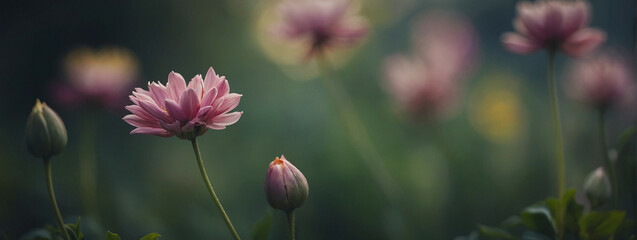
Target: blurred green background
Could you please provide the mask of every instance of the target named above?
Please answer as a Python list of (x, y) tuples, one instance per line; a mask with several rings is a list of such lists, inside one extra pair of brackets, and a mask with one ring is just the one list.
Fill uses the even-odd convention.
[[(320, 81), (311, 76), (301, 82), (287, 72), (293, 66), (282, 66), (269, 59), (258, 42), (257, 19), (263, 7), (278, 1), (219, 0), (214, 1), (7, 1), (0, 3), (0, 193), (0, 232), (13, 240), (34, 229), (55, 224), (45, 187), (42, 161), (29, 155), (24, 142), (24, 124), (37, 97), (47, 102), (64, 118), (69, 134), (69, 144), (62, 154), (53, 158), (54, 187), (65, 222), (73, 222), (82, 215), (88, 239), (100, 239), (108, 229), (127, 239), (139, 238), (149, 232), (159, 232), (166, 239), (230, 239), (230, 235), (202, 183), (190, 144), (180, 139), (128, 134), (133, 128), (120, 119), (126, 112), (68, 110), (51, 100), (50, 82), (63, 79), (62, 60), (69, 51), (79, 46), (122, 46), (135, 53), (141, 66), (141, 78), (136, 86), (145, 86), (146, 81), (166, 81), (168, 72), (176, 71), (188, 79), (212, 66), (218, 74), (228, 76), (232, 92), (244, 94), (238, 109), (245, 113), (239, 122), (222, 131), (210, 131), (198, 140), (213, 185), (240, 235), (247, 239), (253, 226), (269, 208), (264, 195), (263, 184), (268, 164), (282, 153), (305, 174), (310, 186), (310, 199), (297, 212), (297, 239), (448, 239), (473, 232), (477, 223), (495, 224), (536, 201), (556, 193), (552, 132), (545, 74), (546, 56), (542, 53), (521, 57), (502, 49), (499, 39), (502, 32), (511, 31), (516, 1), (485, 0), (425, 1), (368, 0), (362, 2), (362, 14), (370, 19), (372, 30), (367, 42), (353, 53), (335, 75), (345, 85), (389, 171), (398, 183), (398, 202), (391, 203), (380, 191), (362, 160), (348, 139)], [(433, 8), (456, 12), (470, 19), (480, 34), (481, 64), (468, 82), (458, 115), (437, 124), (456, 160), (451, 163), (442, 153), (430, 125), (410, 120), (394, 109), (394, 102), (380, 87), (382, 61), (390, 54), (410, 52), (410, 29), (416, 17)], [(585, 106), (561, 97), (567, 161), (567, 183), (570, 188), (581, 188), (585, 176), (602, 163), (596, 128), (596, 113)], [(609, 37), (604, 46), (631, 53), (634, 1), (596, 1), (591, 1), (594, 16), (591, 25), (605, 30)], [(96, 140), (99, 218), (88, 216), (82, 204), (78, 169), (83, 119), (92, 114), (98, 119)], [(631, 122), (631, 113), (612, 112), (609, 121), (609, 138), (612, 142)], [(270, 239), (285, 239), (287, 224), (283, 212), (274, 211)], [(635, 158), (623, 157), (618, 168), (624, 192), (636, 186), (628, 167), (621, 165)], [(561, 55), (558, 59), (558, 78), (571, 60)], [(624, 206), (630, 206), (631, 197), (623, 194)], [(622, 155), (634, 155), (632, 147)]]

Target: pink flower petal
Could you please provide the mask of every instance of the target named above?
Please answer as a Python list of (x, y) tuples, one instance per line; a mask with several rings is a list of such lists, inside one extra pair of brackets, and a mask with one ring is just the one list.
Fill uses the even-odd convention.
[(220, 115), (212, 119), (212, 123), (216, 125), (220, 125), (225, 126), (231, 125), (235, 123), (239, 120), (243, 113), (244, 112), (233, 112), (231, 113)]
[(549, 36), (555, 36), (559, 35), (563, 25), (563, 18), (562, 13), (558, 7), (549, 5), (549, 6), (545, 14), (545, 18), (543, 23), (545, 34)]
[(208, 70), (208, 71), (205, 76), (204, 83), (204, 89), (209, 90), (217, 86), (221, 80), (219, 78), (212, 67), (211, 66)]
[(180, 121), (176, 121), (171, 123), (168, 123), (163, 121), (159, 121), (159, 123), (163, 129), (164, 129), (172, 134), (178, 134), (180, 131), (181, 122)]
[(220, 125), (218, 125), (213, 123), (211, 124), (207, 124), (207, 127), (214, 130), (222, 130), (226, 128), (226, 126)]
[(190, 82), (188, 86), (189, 88), (194, 89), (198, 99), (200, 100), (202, 99), (203, 91), (203, 80), (201, 75), (196, 75)]
[(154, 101), (159, 107), (164, 108), (164, 102), (169, 96), (169, 92), (167, 88), (159, 83), (151, 83), (149, 86), (149, 91), (150, 89), (151, 96)]
[(133, 114), (138, 116), (149, 121), (151, 121), (155, 120), (155, 118), (149, 114), (139, 106), (137, 105), (130, 105), (125, 107), (125, 109), (129, 111)]
[(587, 24), (589, 16), (589, 6), (586, 2), (582, 1), (572, 2), (576, 5), (573, 7), (564, 9), (564, 20), (561, 29), (561, 33), (560, 37), (564, 38), (569, 36), (579, 29), (583, 27)]
[[(200, 109), (197, 114), (197, 118), (203, 118), (208, 114), (211, 112), (212, 108), (211, 106), (205, 106)], [(206, 119), (202, 119), (202, 121), (206, 121)]]
[(602, 43), (606, 40), (606, 34), (602, 31), (595, 29), (591, 28), (587, 28), (578, 31), (569, 38), (566, 41), (561, 47), (564, 52), (569, 55), (573, 57), (579, 57), (594, 50), (596, 48)]
[(513, 22), (514, 29), (519, 33), (524, 36), (527, 36), (529, 34), (528, 31), (524, 25), (519, 18), (515, 18)]
[(130, 115), (127, 115), (122, 119), (133, 126), (138, 127), (156, 127), (158, 126), (156, 122), (155, 123), (148, 121), (148, 120), (132, 114), (128, 114)]
[(181, 95), (180, 102), (181, 109), (188, 119), (193, 119), (196, 115), (200, 106), (199, 99), (194, 89), (190, 88), (188, 90)]
[(139, 106), (156, 119), (166, 121), (166, 122), (170, 121), (167, 113), (161, 109), (154, 103), (146, 101), (139, 101)]
[(502, 41), (505, 47), (510, 51), (520, 54), (529, 54), (538, 50), (541, 46), (537, 44), (525, 37), (519, 34), (513, 33), (505, 33), (502, 37)]
[(149, 92), (138, 88), (137, 87), (135, 92), (133, 92), (133, 96), (138, 100), (150, 101), (152, 102), (154, 101), (152, 97), (150, 95), (152, 94)]
[(182, 75), (173, 71), (169, 74), (168, 79), (167, 87), (169, 88), (169, 89), (171, 93), (171, 99), (175, 100), (179, 100), (180, 95), (186, 90), (186, 84), (184, 79)]
[(241, 94), (232, 93), (222, 97), (223, 101), (218, 110), (218, 112), (222, 114), (228, 112), (236, 107), (239, 103), (242, 96)]
[(544, 28), (542, 24), (544, 20), (543, 12), (538, 11), (531, 3), (527, 2), (519, 2), (517, 6), (518, 10), (518, 16), (520, 20), (529, 33), (529, 36), (531, 36), (537, 41), (544, 41), (547, 36)]
[(165, 102), (166, 109), (169, 115), (173, 117), (175, 119), (181, 121), (187, 121), (188, 117), (182, 109), (180, 105), (176, 102), (170, 99), (166, 99)]
[(218, 92), (217, 97), (222, 97), (228, 94), (230, 90), (228, 81), (224, 78), (223, 80), (217, 88)]
[(217, 90), (216, 88), (212, 88), (211, 90), (206, 93), (205, 94), (202, 100), (201, 105), (202, 106), (211, 106), (213, 102), (216, 98), (217, 94)]
[(146, 134), (159, 136), (164, 137), (169, 137), (173, 135), (174, 134), (171, 134), (165, 130), (161, 128), (142, 127), (138, 127), (130, 132), (130, 134)]

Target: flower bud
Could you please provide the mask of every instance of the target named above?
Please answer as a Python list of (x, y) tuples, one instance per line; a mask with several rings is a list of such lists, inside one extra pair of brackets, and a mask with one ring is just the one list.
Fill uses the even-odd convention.
[(586, 180), (584, 184), (584, 190), (593, 208), (598, 207), (606, 203), (610, 199), (611, 195), (611, 184), (607, 175), (602, 167), (598, 167), (597, 169), (588, 175)]
[(308, 192), (309, 190), (307, 181), (303, 174), (282, 155), (281, 158), (277, 158), (270, 163), (265, 182), (265, 189), (267, 200), (273, 208), (282, 210), (288, 212), (304, 204), (304, 203), (308, 197)]
[(64, 124), (56, 112), (38, 99), (27, 121), (26, 128), (26, 141), (29, 152), (36, 157), (49, 157), (60, 153), (67, 144), (67, 132)]

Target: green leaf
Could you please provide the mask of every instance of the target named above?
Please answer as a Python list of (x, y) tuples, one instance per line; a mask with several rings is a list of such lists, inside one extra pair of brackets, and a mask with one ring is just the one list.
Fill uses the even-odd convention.
[(109, 231), (107, 231), (106, 236), (106, 240), (121, 240), (121, 239), (118, 234), (113, 233)]
[(521, 215), (522, 224), (531, 230), (541, 233), (547, 236), (554, 236), (556, 232), (555, 223), (553, 218), (548, 208), (543, 206), (530, 206), (523, 211)]
[(268, 210), (262, 219), (261, 219), (257, 222), (255, 224), (252, 230), (252, 240), (267, 240), (270, 229), (272, 214), (270, 210)]
[(579, 222), (580, 228), (580, 234), (581, 238), (591, 240), (606, 239), (614, 234), (616, 230), (620, 227), (625, 217), (626, 213), (622, 211), (612, 211), (598, 212), (592, 211), (582, 217)]
[[(570, 232), (574, 234), (579, 233), (579, 220), (582, 215), (584, 207), (575, 201), (575, 196), (576, 192), (575, 189), (570, 189), (563, 195), (561, 199), (561, 203), (565, 205), (564, 225), (566, 232)], [(552, 215), (553, 219), (557, 219), (557, 216), (560, 202), (555, 198), (548, 198), (545, 203)]]
[(518, 238), (514, 236), (507, 231), (503, 229), (500, 228), (490, 227), (482, 225), (478, 225), (478, 229), (481, 235), (496, 239), (500, 239), (517, 240)]
[(84, 235), (81, 229), (81, 220), (78, 216), (78, 219), (76, 223), (75, 224), (69, 223), (65, 224), (65, 226), (70, 232), (76, 240), (82, 240), (84, 239)]
[(633, 125), (625, 130), (624, 131), (619, 137), (616, 146), (617, 152), (621, 153), (622, 150), (629, 141), (634, 137), (636, 133), (635, 128)]
[(161, 237), (161, 235), (156, 233), (151, 233), (141, 238), (140, 240), (155, 240), (160, 237)]
[(511, 216), (500, 223), (500, 226), (503, 228), (513, 228), (522, 225), (522, 222), (520, 217), (516, 215), (512, 216)]

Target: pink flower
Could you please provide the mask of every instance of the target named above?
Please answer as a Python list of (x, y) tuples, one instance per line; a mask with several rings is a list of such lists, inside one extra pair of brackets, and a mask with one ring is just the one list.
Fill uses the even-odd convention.
[(131, 52), (125, 49), (119, 48), (106, 48), (98, 50), (94, 50), (87, 48), (80, 48), (69, 53), (65, 61), (65, 69), (67, 80), (67, 84), (54, 84), (52, 89), (54, 95), (58, 101), (67, 106), (72, 107), (82, 105), (87, 103), (96, 104), (113, 109), (118, 109), (125, 105), (125, 96), (133, 82), (138, 78), (138, 68), (137, 61)]
[(303, 40), (307, 41), (310, 55), (316, 51), (328, 47), (335, 47), (340, 48), (353, 46), (361, 42), (368, 35), (368, 28), (366, 20), (349, 9), (351, 4), (350, 0), (285, 0), (279, 7), (279, 18), (273, 32), (283, 39), (292, 41), (297, 40)]
[(633, 76), (629, 63), (622, 58), (612, 54), (607, 53), (598, 55), (590, 58), (580, 60), (571, 66), (568, 80), (566, 88), (568, 95), (575, 99), (597, 107), (606, 107), (614, 105), (630, 104), (634, 99), (635, 84), (632, 82)]
[(524, 1), (517, 4), (517, 16), (513, 24), (517, 33), (505, 33), (502, 37), (502, 41), (507, 49), (515, 53), (522, 54), (527, 54), (532, 53), (542, 48), (560, 50), (571, 56), (576, 57), (583, 55), (593, 50), (606, 40), (606, 34), (600, 30), (587, 27), (590, 17), (590, 8), (589, 4), (583, 1), (566, 1), (546, 0), (533, 3)]
[(239, 103), (242, 94), (230, 93), (229, 83), (224, 76), (218, 77), (211, 66), (203, 80), (201, 75), (196, 76), (186, 85), (184, 78), (178, 73), (173, 72), (169, 74), (166, 87), (159, 82), (148, 83), (148, 91), (137, 87), (129, 97), (134, 104), (125, 107), (132, 113), (123, 118), (126, 122), (136, 127), (130, 134), (147, 134), (168, 137), (175, 135), (182, 139), (192, 139), (205, 133), (209, 129), (222, 130), (238, 121), (243, 112), (231, 112)]
[(385, 88), (397, 101), (400, 107), (416, 115), (431, 116), (446, 112), (455, 106), (461, 87), (461, 80), (468, 75), (476, 61), (478, 43), (476, 33), (472, 25), (461, 17), (452, 14), (439, 12), (434, 12), (426, 15), (426, 17), (417, 23), (413, 32), (416, 51), (414, 56), (395, 55), (387, 59), (384, 66), (385, 80)]

